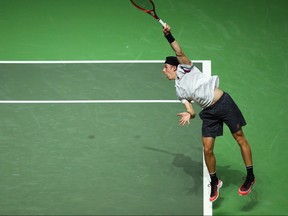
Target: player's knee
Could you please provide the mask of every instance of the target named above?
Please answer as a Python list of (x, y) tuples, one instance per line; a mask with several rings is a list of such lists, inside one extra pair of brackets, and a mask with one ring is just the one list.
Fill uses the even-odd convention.
[(233, 136), (237, 142), (240, 146), (245, 145), (247, 142), (246, 138), (242, 132), (243, 131), (239, 131), (235, 133), (234, 132)]
[(208, 156), (213, 154), (213, 148), (205, 147), (204, 148), (204, 153), (207, 157)]

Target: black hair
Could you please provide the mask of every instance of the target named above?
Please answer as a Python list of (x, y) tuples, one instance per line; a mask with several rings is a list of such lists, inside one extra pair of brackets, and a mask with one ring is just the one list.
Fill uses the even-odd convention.
[(179, 62), (177, 58), (178, 57), (172, 56), (167, 56), (165, 62), (165, 63), (176, 66), (176, 68), (179, 64)]

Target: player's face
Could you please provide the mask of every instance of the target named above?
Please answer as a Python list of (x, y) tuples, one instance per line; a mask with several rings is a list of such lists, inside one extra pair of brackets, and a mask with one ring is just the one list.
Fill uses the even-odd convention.
[(169, 81), (170, 80), (175, 80), (176, 78), (176, 71), (177, 67), (166, 63), (164, 65), (163, 72)]

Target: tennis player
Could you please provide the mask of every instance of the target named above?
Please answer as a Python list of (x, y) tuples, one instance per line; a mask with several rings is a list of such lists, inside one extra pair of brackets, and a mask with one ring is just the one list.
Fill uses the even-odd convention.
[(199, 115), (202, 121), (202, 140), (204, 152), (204, 159), (210, 175), (211, 181), (211, 188), (210, 201), (213, 202), (218, 198), (220, 189), (223, 183), (216, 175), (216, 159), (213, 150), (216, 137), (223, 135), (223, 123), (225, 123), (229, 128), (233, 136), (239, 145), (244, 163), (247, 171), (247, 175), (243, 184), (239, 187), (238, 192), (239, 195), (245, 195), (249, 194), (256, 180), (253, 171), (252, 154), (250, 146), (245, 137), (241, 127), (247, 124), (240, 110), (228, 93), (219, 89), (219, 77), (215, 75), (210, 77), (205, 76), (191, 61), (183, 52), (180, 46), (171, 33), (171, 28), (167, 23), (163, 29), (164, 35), (170, 44), (176, 56), (169, 56), (167, 57), (164, 65), (163, 72), (169, 80), (175, 80), (176, 93), (179, 99), (184, 104), (186, 111), (176, 114), (181, 117), (179, 122), (183, 127), (186, 123), (190, 125), (190, 119), (193, 119), (196, 115), (191, 102), (193, 101), (201, 106), (202, 110)]

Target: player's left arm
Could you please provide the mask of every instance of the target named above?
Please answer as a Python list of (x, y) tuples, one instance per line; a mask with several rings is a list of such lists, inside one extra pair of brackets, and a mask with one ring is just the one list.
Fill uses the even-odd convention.
[(179, 124), (183, 126), (187, 123), (190, 124), (190, 119), (191, 119), (195, 118), (196, 114), (191, 103), (191, 102), (186, 100), (184, 103), (184, 104), (186, 111), (187, 112), (182, 112), (177, 114), (177, 116), (181, 116), (181, 119), (179, 120)]

